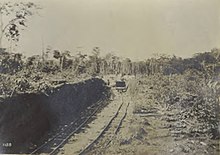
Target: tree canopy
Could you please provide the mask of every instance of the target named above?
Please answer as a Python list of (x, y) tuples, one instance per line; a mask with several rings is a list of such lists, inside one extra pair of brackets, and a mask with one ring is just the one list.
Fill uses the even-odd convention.
[(2, 48), (2, 40), (4, 37), (7, 38), (8, 41), (13, 41), (14, 43), (18, 42), (21, 34), (21, 30), (22, 30), (27, 27), (27, 21), (29, 18), (30, 17), (36, 14), (40, 8), (39, 6), (32, 2), (14, 2), (8, 1), (10, 2), (0, 3), (0, 48)]

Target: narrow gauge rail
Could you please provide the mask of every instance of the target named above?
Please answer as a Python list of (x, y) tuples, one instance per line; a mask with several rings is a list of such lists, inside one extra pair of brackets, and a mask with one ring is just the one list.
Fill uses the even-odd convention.
[[(61, 130), (52, 137), (50, 138), (41, 145), (31, 152), (31, 154), (35, 154), (46, 153), (52, 155), (57, 153), (60, 147), (62, 147), (67, 140), (74, 134), (78, 132), (83, 126), (87, 124), (92, 117), (103, 107), (106, 106), (107, 102), (102, 99), (90, 107), (89, 106), (89, 111), (85, 114), (77, 119), (73, 121), (69, 124), (68, 125), (64, 125)], [(104, 104), (100, 104), (101, 102), (105, 102)]]
[[(102, 154), (102, 150), (103, 152), (109, 145), (117, 134), (121, 126), (123, 121), (125, 118), (127, 114), (127, 112), (130, 102), (129, 102), (125, 105), (122, 97), (122, 102), (114, 115), (103, 129), (100, 133), (95, 140), (94, 140), (83, 149), (79, 154), (79, 155), (83, 155), (88, 153), (88, 155), (90, 151), (95, 151), (95, 154)], [(96, 149), (98, 150), (100, 151), (96, 151)], [(94, 152), (93, 153), (94, 155)]]

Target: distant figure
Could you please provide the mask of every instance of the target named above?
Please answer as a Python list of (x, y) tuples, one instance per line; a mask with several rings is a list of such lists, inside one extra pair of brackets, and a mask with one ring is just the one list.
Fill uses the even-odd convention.
[(110, 84), (110, 80), (108, 78), (107, 82), (107, 86), (111, 85)]

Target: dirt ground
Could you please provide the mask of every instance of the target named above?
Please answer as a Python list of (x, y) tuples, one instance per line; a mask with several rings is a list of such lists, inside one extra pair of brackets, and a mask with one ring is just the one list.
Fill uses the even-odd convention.
[[(216, 127), (214, 123), (218, 123), (218, 118), (213, 118), (213, 122), (209, 125), (209, 117), (216, 112), (208, 111), (204, 118), (200, 120), (200, 116), (205, 110), (204, 106), (201, 110), (194, 110), (198, 113), (186, 113), (192, 108), (189, 103), (196, 103), (200, 101), (198, 96), (195, 95), (197, 90), (193, 89), (194, 85), (201, 91), (197, 81), (189, 81), (187, 76), (167, 77), (145, 77), (129, 79), (128, 89), (123, 98), (124, 102), (130, 102), (128, 109), (128, 113), (121, 126), (120, 130), (105, 150), (104, 150), (99, 154), (116, 155), (172, 155), (182, 154), (197, 155), (219, 155), (219, 142), (217, 133), (213, 131)], [(78, 154), (82, 148), (83, 148), (96, 137), (94, 136), (99, 133), (107, 120), (111, 118), (117, 106), (116, 105), (121, 101), (117, 94), (115, 98), (96, 118), (83, 133), (79, 133), (75, 138), (80, 139), (80, 137), (84, 137), (83, 144), (82, 143), (78, 145), (74, 141), (74, 137), (61, 149), (62, 151), (58, 154)], [(206, 101), (206, 91), (203, 95), (203, 101), (199, 107), (208, 103), (209, 107), (213, 102), (213, 106), (215, 101), (210, 98)], [(175, 98), (181, 98), (172, 102), (171, 101), (173, 96), (165, 92), (168, 88), (169, 93), (170, 92), (174, 93)], [(189, 93), (186, 100), (183, 94)], [(184, 88), (182, 85), (191, 85)], [(179, 105), (183, 103), (183, 108)], [(209, 126), (215, 126), (213, 129)], [(192, 95), (195, 99), (191, 99)], [(207, 127), (203, 124), (208, 124)], [(79, 150), (76, 152), (72, 150)], [(201, 80), (200, 83), (203, 86)], [(216, 116), (220, 116), (217, 113)], [(89, 155), (91, 152), (87, 152)]]
[[(164, 82), (159, 82), (157, 77), (152, 77), (152, 79), (141, 78), (134, 80), (130, 80), (130, 88), (127, 93), (127, 102), (131, 102), (126, 119), (123, 123), (119, 133), (118, 133), (116, 137), (105, 151), (103, 154), (114, 155), (112, 154), (135, 155), (163, 155), (192, 154), (201, 155), (205, 154), (218, 155), (219, 153), (219, 140), (214, 140), (209, 138), (201, 133), (201, 134), (196, 135), (196, 133), (191, 136), (189, 136), (183, 132), (186, 131), (192, 126), (189, 124), (181, 124), (179, 120), (175, 120), (179, 113), (180, 113), (180, 109), (175, 108), (168, 110), (167, 106), (162, 103), (158, 102), (158, 94), (155, 89), (162, 91), (159, 86)], [(168, 116), (172, 116), (174, 120), (169, 121), (166, 119)], [(176, 135), (176, 131), (172, 129), (175, 127), (180, 134)], [(194, 121), (193, 117), (191, 120)], [(161, 99), (159, 97), (159, 102)]]

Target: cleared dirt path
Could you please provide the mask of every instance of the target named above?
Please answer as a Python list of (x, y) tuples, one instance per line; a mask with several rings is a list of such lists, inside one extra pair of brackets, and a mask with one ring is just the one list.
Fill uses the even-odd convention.
[(122, 124), (127, 115), (127, 111), (130, 102), (123, 102), (120, 108), (120, 109), (115, 116), (111, 119), (103, 132), (100, 137), (97, 138), (96, 141), (94, 141), (93, 145), (89, 146), (91, 147), (85, 151), (85, 154), (93, 155), (94, 154), (98, 155), (99, 154), (105, 154), (105, 151), (108, 146), (111, 145), (112, 142), (117, 135), (120, 130)]
[[(107, 146), (105, 145), (108, 138), (112, 131), (108, 133), (101, 138), (98, 145), (84, 154), (107, 155), (180, 155), (204, 155), (208, 154), (213, 155), (218, 155), (219, 153), (218, 149), (219, 145), (216, 140), (212, 145), (209, 141), (206, 137), (189, 136), (183, 133), (188, 129), (188, 125), (181, 125), (179, 120), (177, 118), (177, 114), (181, 113), (179, 109), (175, 108), (171, 110), (167, 110), (165, 104), (157, 101), (159, 86), (158, 81), (155, 80), (154, 84), (151, 79), (144, 83), (142, 79), (131, 79), (129, 83), (128, 91), (123, 95), (123, 103), (130, 103), (128, 108), (126, 117), (124, 118), (119, 131)], [(122, 101), (119, 95), (116, 95), (115, 100), (110, 103), (97, 117), (93, 122), (89, 124), (85, 131), (71, 138), (70, 143), (65, 145), (62, 149), (64, 149), (58, 154), (72, 155), (77, 154), (97, 137), (115, 113), (116, 110)], [(174, 127), (177, 130), (173, 130)]]
[(114, 101), (110, 102), (99, 114), (97, 114), (96, 118), (78, 133), (71, 137), (67, 143), (68, 144), (65, 144), (63, 148), (61, 148), (59, 153), (57, 154), (73, 155), (78, 154), (89, 144), (95, 139), (96, 139), (107, 123), (115, 114), (115, 113), (119, 107), (122, 101), (120, 94), (117, 94), (115, 97)]

